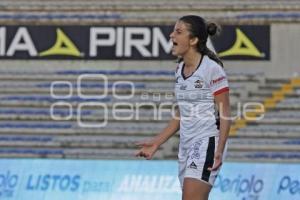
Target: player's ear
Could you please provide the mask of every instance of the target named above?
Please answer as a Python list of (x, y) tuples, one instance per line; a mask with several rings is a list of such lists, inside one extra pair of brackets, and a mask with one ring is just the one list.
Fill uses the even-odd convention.
[(199, 40), (197, 37), (194, 37), (190, 39), (190, 45), (192, 46), (197, 45), (197, 44)]

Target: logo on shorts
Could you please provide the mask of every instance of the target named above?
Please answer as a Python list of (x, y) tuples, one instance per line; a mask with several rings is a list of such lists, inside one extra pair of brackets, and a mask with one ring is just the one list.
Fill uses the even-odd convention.
[(197, 166), (193, 161), (189, 166), (188, 168), (197, 169)]

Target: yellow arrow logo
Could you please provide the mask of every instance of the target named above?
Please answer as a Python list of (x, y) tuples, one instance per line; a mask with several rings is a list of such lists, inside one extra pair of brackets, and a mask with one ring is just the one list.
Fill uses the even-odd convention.
[(80, 53), (78, 49), (65, 33), (62, 30), (58, 28), (56, 31), (57, 37), (55, 44), (50, 48), (38, 54), (41, 56), (58, 55), (68, 55), (72, 56), (81, 57)]
[(264, 57), (264, 54), (259, 51), (251, 41), (241, 30), (237, 28), (236, 31), (236, 40), (233, 46), (229, 49), (218, 54), (220, 56), (218, 57), (230, 56), (234, 56), (238, 55), (243, 56)]

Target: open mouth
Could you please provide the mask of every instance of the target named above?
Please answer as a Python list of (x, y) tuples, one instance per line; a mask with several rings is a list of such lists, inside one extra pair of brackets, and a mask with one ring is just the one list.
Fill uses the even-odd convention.
[(177, 42), (173, 42), (173, 46), (177, 46), (179, 44)]

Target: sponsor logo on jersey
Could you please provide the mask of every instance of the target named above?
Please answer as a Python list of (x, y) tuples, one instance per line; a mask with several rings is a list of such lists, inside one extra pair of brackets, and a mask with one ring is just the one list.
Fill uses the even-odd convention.
[(222, 76), (218, 78), (211, 81), (211, 85), (213, 85), (220, 82), (227, 79), (226, 78), (225, 76)]

